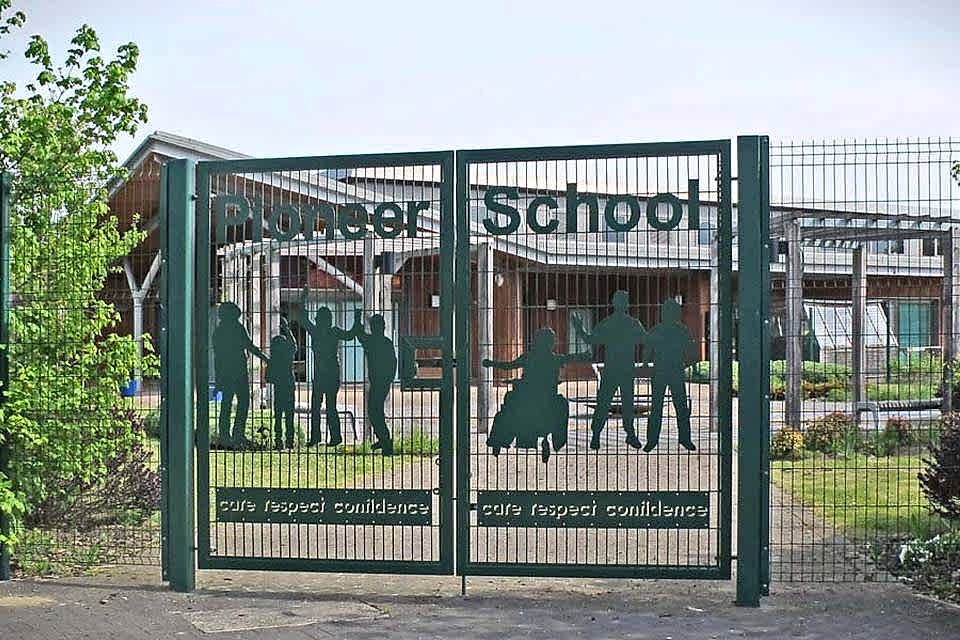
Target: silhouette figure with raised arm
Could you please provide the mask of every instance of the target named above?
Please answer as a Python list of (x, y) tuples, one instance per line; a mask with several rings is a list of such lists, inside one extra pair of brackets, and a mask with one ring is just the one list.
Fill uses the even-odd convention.
[[(218, 420), (219, 440), (222, 445), (241, 446), (247, 442), (245, 431), (249, 408), (250, 396), (247, 351), (262, 359), (268, 358), (252, 341), (240, 320), (241, 311), (237, 305), (231, 302), (222, 302), (218, 308), (218, 324), (213, 333), (215, 388), (223, 393)], [(232, 434), (230, 428), (230, 421), (234, 397), (236, 400), (236, 412)]]
[(652, 405), (647, 427), (647, 443), (644, 447), (644, 451), (650, 452), (657, 447), (662, 425), (662, 416), (666, 390), (669, 388), (677, 418), (679, 441), (680, 445), (690, 451), (697, 450), (691, 439), (690, 408), (687, 396), (684, 372), (693, 342), (688, 328), (680, 322), (681, 306), (677, 301), (671, 298), (664, 301), (661, 306), (661, 322), (650, 329), (645, 340), (646, 353), (650, 356), (654, 364), (652, 379)]
[(586, 332), (578, 315), (571, 316), (574, 329), (581, 340), (592, 345), (603, 345), (605, 349), (604, 363), (594, 412), (591, 423), (592, 434), (590, 448), (599, 449), (601, 432), (606, 424), (614, 394), (619, 390), (622, 407), (623, 428), (626, 434), (626, 443), (633, 448), (640, 448), (643, 444), (638, 440), (634, 427), (634, 412), (635, 346), (643, 340), (645, 333), (644, 327), (639, 321), (628, 315), (629, 298), (626, 291), (616, 291), (612, 299), (614, 312), (599, 322), (591, 333)]
[(393, 455), (393, 442), (390, 430), (387, 426), (384, 406), (391, 389), (397, 369), (397, 358), (393, 341), (385, 335), (385, 318), (380, 314), (374, 314), (369, 319), (371, 332), (366, 334), (361, 325), (356, 336), (363, 347), (368, 369), (369, 387), (366, 398), (367, 404), (367, 414), (371, 422), (377, 439), (372, 449), (381, 449), (384, 455)]
[(530, 349), (513, 360), (504, 362), (485, 359), (482, 366), (503, 370), (523, 368), (522, 377), (505, 396), (503, 403), (495, 416), (487, 441), (494, 455), (499, 455), (500, 450), (508, 447), (515, 441), (518, 448), (537, 448), (539, 440), (542, 461), (548, 462), (551, 443), (554, 451), (558, 451), (566, 444), (569, 413), (569, 401), (557, 391), (560, 367), (571, 361), (587, 361), (592, 357), (590, 352), (560, 355), (553, 352), (557, 336), (551, 328), (541, 328), (536, 334)]
[[(280, 317), (280, 333), (273, 337), (270, 344), (270, 351), (265, 381), (274, 385), (273, 403), (274, 421), (274, 442), (277, 450), (294, 448), (294, 428), (295, 394), (296, 385), (293, 370), (293, 365), (297, 350), (297, 343), (285, 318)], [(285, 434), (283, 427), (285, 422), (286, 427)]]
[(325, 414), (328, 428), (327, 446), (337, 446), (343, 442), (340, 426), (337, 402), (341, 381), (339, 350), (340, 342), (354, 338), (362, 322), (362, 312), (357, 309), (351, 330), (342, 330), (334, 325), (331, 310), (325, 306), (319, 307), (315, 313), (313, 322), (309, 321), (305, 306), (309, 288), (305, 287), (301, 292), (298, 319), (310, 336), (313, 361), (313, 375), (311, 395), (311, 432), (307, 445), (311, 446), (320, 443), (320, 413), (322, 405), (326, 401), (326, 410)]

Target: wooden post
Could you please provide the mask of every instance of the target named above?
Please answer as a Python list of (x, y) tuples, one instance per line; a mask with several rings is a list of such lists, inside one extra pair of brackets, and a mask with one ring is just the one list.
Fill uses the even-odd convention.
[(856, 415), (857, 404), (866, 401), (865, 369), (866, 363), (865, 340), (865, 324), (867, 304), (867, 247), (861, 244), (854, 250), (853, 256), (851, 292), (852, 301), (851, 324), (851, 361), (854, 411)]
[(942, 386), (942, 411), (946, 413), (953, 410), (951, 374), (953, 369), (952, 363), (960, 356), (960, 228), (952, 227), (950, 231), (942, 236), (943, 276), (941, 294), (941, 342), (944, 371)]
[(803, 273), (800, 224), (796, 221), (790, 221), (785, 224), (785, 237), (787, 244), (786, 283), (786, 307), (784, 332), (786, 345), (785, 398), (785, 411), (786, 425), (790, 428), (799, 429), (801, 425), (802, 411), (802, 333), (804, 313), (803, 308)]
[[(494, 289), (493, 250), (491, 243), (482, 243), (477, 247), (478, 318), (478, 365), (485, 359), (494, 359), (493, 343), (494, 317), (493, 293)], [(493, 398), (493, 369), (479, 366), (479, 376), (477, 398), (478, 429), (480, 433), (488, 433), (492, 416)]]

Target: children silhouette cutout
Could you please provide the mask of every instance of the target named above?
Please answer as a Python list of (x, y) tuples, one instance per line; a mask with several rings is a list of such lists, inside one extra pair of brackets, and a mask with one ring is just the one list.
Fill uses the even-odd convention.
[[(219, 441), (222, 446), (241, 446), (248, 442), (245, 433), (250, 401), (247, 351), (266, 361), (267, 356), (253, 343), (246, 330), (240, 322), (241, 311), (237, 305), (231, 302), (223, 302), (218, 307), (218, 324), (213, 333), (215, 388), (223, 393), (218, 420)], [(236, 400), (236, 414), (231, 435), (230, 421), (234, 397)]]
[(637, 320), (628, 315), (629, 298), (626, 291), (616, 291), (612, 299), (614, 312), (605, 318), (589, 334), (583, 327), (582, 319), (574, 314), (571, 319), (575, 330), (580, 339), (592, 345), (603, 345), (605, 349), (604, 363), (594, 412), (591, 423), (592, 434), (590, 448), (600, 449), (600, 435), (607, 421), (614, 393), (619, 389), (621, 399), (623, 427), (626, 434), (626, 443), (633, 448), (639, 448), (643, 445), (637, 438), (634, 427), (635, 345), (642, 342), (645, 332), (643, 325)]
[[(273, 403), (274, 421), (274, 441), (276, 450), (294, 448), (294, 427), (295, 393), (296, 385), (293, 370), (293, 365), (297, 350), (297, 344), (285, 318), (280, 318), (280, 333), (272, 338), (266, 376), (266, 381), (274, 385)], [(285, 435), (283, 427), (284, 421), (286, 425)]]
[(697, 450), (691, 439), (690, 410), (686, 390), (684, 371), (687, 364), (686, 360), (693, 343), (688, 328), (680, 322), (681, 305), (672, 298), (664, 301), (661, 306), (661, 322), (650, 329), (645, 338), (645, 352), (653, 361), (654, 365), (652, 381), (652, 407), (648, 417), (646, 453), (657, 447), (661, 429), (665, 391), (669, 388), (677, 418), (679, 441), (680, 445), (690, 451)]
[(374, 314), (369, 319), (371, 333), (366, 333), (361, 325), (356, 335), (363, 347), (368, 369), (369, 387), (366, 397), (367, 414), (372, 424), (377, 440), (373, 445), (373, 449), (381, 449), (384, 455), (393, 455), (393, 443), (391, 433), (386, 424), (385, 410), (384, 406), (393, 383), (397, 368), (397, 360), (394, 344), (390, 338), (385, 335), (385, 318), (380, 314)]
[(307, 446), (312, 446), (320, 443), (320, 413), (322, 405), (326, 402), (326, 417), (328, 429), (327, 446), (337, 446), (343, 442), (338, 413), (337, 400), (341, 382), (339, 351), (340, 342), (354, 338), (360, 329), (362, 321), (362, 311), (356, 310), (353, 325), (350, 330), (342, 330), (334, 325), (331, 310), (325, 306), (319, 307), (315, 313), (313, 323), (309, 319), (306, 310), (306, 303), (308, 288), (304, 287), (300, 297), (298, 320), (310, 336), (313, 361), (313, 374), (311, 398), (311, 431)]
[(484, 359), (482, 366), (505, 370), (524, 368), (520, 379), (506, 395), (502, 404), (494, 419), (487, 443), (494, 455), (498, 455), (501, 449), (508, 447), (515, 441), (518, 448), (537, 448), (539, 439), (542, 461), (548, 462), (551, 442), (554, 451), (558, 451), (566, 444), (569, 413), (569, 404), (566, 398), (557, 392), (560, 367), (570, 361), (588, 361), (591, 357), (590, 353), (559, 355), (553, 352), (556, 340), (555, 332), (549, 328), (541, 328), (536, 334), (531, 348), (512, 361), (503, 362)]

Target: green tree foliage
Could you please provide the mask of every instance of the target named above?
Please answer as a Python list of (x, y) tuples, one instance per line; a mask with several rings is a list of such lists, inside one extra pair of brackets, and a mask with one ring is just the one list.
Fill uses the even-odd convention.
[[(110, 333), (120, 319), (115, 307), (98, 297), (110, 272), (118, 268), (119, 260), (144, 238), (137, 230), (121, 231), (108, 209), (107, 183), (121, 174), (111, 146), (119, 134), (132, 134), (146, 118), (146, 107), (129, 93), (128, 81), (136, 66), (139, 51), (133, 43), (122, 45), (111, 60), (102, 56), (96, 31), (85, 25), (77, 29), (62, 63), (55, 63), (44, 37), (31, 36), (24, 56), (38, 70), (34, 81), (19, 88), (11, 82), (0, 83), (0, 169), (12, 173), (11, 206), (11, 309), (10, 382), (0, 414), (0, 437), (5, 437), (12, 457), (7, 475), (0, 475), (0, 508), (22, 523), (36, 505), (67, 492), (66, 486), (91, 486), (106, 475), (109, 462), (134, 445), (137, 436), (120, 410), (119, 389), (138, 364), (135, 344), (131, 338)], [(25, 23), (24, 13), (12, 11), (11, 0), (0, 0), (0, 39)], [(145, 371), (155, 367), (154, 357), (148, 353)]]

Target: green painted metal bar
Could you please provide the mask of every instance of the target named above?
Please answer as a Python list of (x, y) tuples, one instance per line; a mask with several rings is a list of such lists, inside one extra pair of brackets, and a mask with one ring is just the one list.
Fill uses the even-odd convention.
[(321, 156), (266, 158), (254, 158), (231, 160), (206, 161), (202, 163), (210, 174), (291, 171), (326, 170), (348, 168), (372, 168), (388, 166), (419, 165), (435, 164), (442, 155), (453, 152), (426, 151), (422, 152)]
[(521, 563), (472, 563), (458, 570), (458, 574), (476, 576), (533, 577), (594, 578), (673, 579), (717, 580), (728, 578), (721, 569), (715, 567), (651, 565), (643, 566), (630, 566), (610, 565)]
[(764, 230), (768, 225), (769, 210), (764, 207), (762, 158), (765, 138), (758, 136), (743, 136), (738, 138), (738, 170), (739, 200), (738, 209), (739, 263), (739, 346), (738, 351), (740, 382), (739, 410), (738, 485), (737, 606), (758, 606), (762, 590), (763, 570), (762, 512), (765, 502), (762, 497), (764, 486), (763, 438), (768, 429), (763, 422), (769, 417), (764, 408), (768, 403), (769, 353), (765, 352), (767, 340), (762, 337), (767, 332), (764, 289), (769, 283), (769, 263), (766, 259)]
[(718, 416), (720, 447), (720, 486), (721, 492), (719, 557), (718, 561), (724, 580), (731, 577), (732, 539), (732, 443), (733, 405), (732, 401), (733, 375), (733, 295), (732, 291), (733, 247), (732, 198), (731, 184), (732, 158), (730, 140), (725, 140), (721, 146), (719, 153), (720, 160), (718, 222), (718, 301), (719, 330), (718, 334), (720, 359), (718, 370), (719, 383)]
[(196, 547), (194, 536), (194, 446), (193, 345), (194, 319), (193, 277), (194, 265), (194, 163), (188, 160), (174, 160), (163, 166), (162, 184), (166, 192), (165, 223), (162, 230), (163, 266), (167, 276), (166, 299), (162, 301), (167, 313), (165, 367), (168, 383), (165, 396), (167, 427), (169, 438), (168, 492), (169, 498), (169, 574), (171, 587), (178, 592), (189, 592), (195, 589)]
[(210, 221), (210, 175), (206, 161), (197, 164), (196, 178), (197, 192), (195, 236), (196, 240), (194, 293), (196, 358), (195, 383), (197, 434), (197, 523), (198, 568), (209, 568), (210, 550), (210, 470), (209, 466), (210, 438), (209, 430), (210, 406), (208, 401), (210, 376), (208, 354), (210, 337), (208, 331), (211, 300), (210, 283), (210, 259), (212, 235)]
[[(768, 367), (771, 353), (770, 308), (771, 310), (771, 285), (769, 264), (773, 250), (770, 239), (770, 179), (769, 138), (763, 135), (760, 139), (760, 163), (761, 214), (762, 232), (761, 237), (763, 252), (761, 258), (764, 268), (761, 274), (763, 281), (761, 292), (763, 296), (761, 310), (764, 330), (762, 334), (764, 371)], [(768, 596), (770, 581), (770, 405), (770, 375), (764, 375), (761, 379), (765, 401), (761, 403), (762, 418), (761, 422), (762, 468), (761, 505), (761, 530), (760, 534), (761, 546), (761, 596)]]
[(463, 153), (457, 152), (455, 177), (456, 205), (455, 213), (456, 221), (456, 256), (455, 279), (456, 289), (455, 314), (456, 370), (456, 476), (457, 548), (456, 571), (459, 576), (468, 576), (470, 536), (470, 454), (469, 440), (470, 434), (471, 354), (470, 323), (471, 296), (470, 277), (469, 182), (468, 159)]
[[(4, 401), (9, 380), (9, 360), (8, 355), (9, 333), (10, 266), (9, 242), (10, 238), (10, 202), (11, 176), (7, 173), (0, 173), (0, 391), (0, 404)], [(10, 545), (0, 542), (0, 581), (6, 581), (11, 579), (10, 554)], [(4, 437), (0, 446), (0, 471), (5, 471), (9, 462), (10, 450), (8, 440)], [(0, 512), (0, 531), (5, 537), (10, 535), (12, 527), (10, 517)]]
[(360, 573), (396, 575), (450, 575), (450, 570), (436, 562), (411, 561), (353, 560), (341, 560), (298, 558), (281, 558), (241, 556), (211, 556), (206, 564), (205, 569), (238, 570), (288, 571), (323, 573)]
[(457, 157), (468, 163), (479, 163), (505, 161), (517, 162), (532, 161), (595, 159), (626, 157), (664, 157), (719, 154), (726, 148), (729, 152), (729, 140), (710, 140), (702, 141), (661, 142), (563, 146), (490, 149), (458, 150)]
[[(456, 519), (454, 511), (455, 454), (454, 413), (455, 409), (454, 372), (455, 242), (441, 240), (440, 247), (441, 273), (440, 326), (442, 345), (442, 362), (443, 378), (440, 390), (440, 418), (441, 422), (439, 487), (440, 491), (440, 543), (441, 573), (453, 573), (455, 566), (455, 532)], [(454, 152), (445, 152), (441, 160), (441, 181), (440, 205), (441, 215), (441, 236), (453, 240), (456, 232), (455, 179)]]

